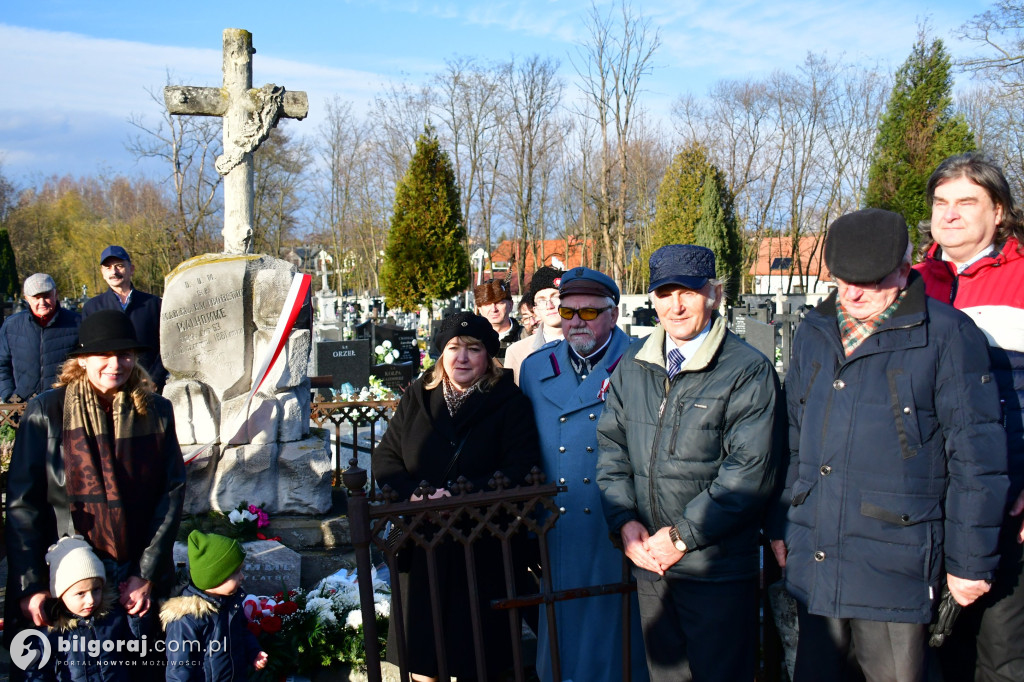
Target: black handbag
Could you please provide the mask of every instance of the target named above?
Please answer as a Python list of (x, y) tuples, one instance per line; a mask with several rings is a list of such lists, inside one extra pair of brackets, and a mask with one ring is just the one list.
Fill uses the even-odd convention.
[[(385, 550), (393, 555), (397, 556), (403, 541), (405, 532), (404, 528), (393, 523), (389, 522), (384, 541)], [(447, 481), (448, 477), (456, 463), (460, 455), (464, 445), (468, 438), (469, 431), (463, 437), (446, 468), (444, 473), (441, 478), (442, 481)]]

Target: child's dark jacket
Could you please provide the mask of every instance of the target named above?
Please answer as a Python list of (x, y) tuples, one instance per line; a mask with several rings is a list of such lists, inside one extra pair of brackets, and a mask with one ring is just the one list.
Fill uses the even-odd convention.
[(166, 633), (167, 649), (167, 681), (207, 681), (226, 682), (247, 680), (260, 649), (259, 643), (247, 626), (247, 619), (242, 609), (244, 594), (241, 590), (230, 596), (222, 597), (207, 594), (190, 584), (181, 596), (170, 599), (161, 608), (160, 617)]
[[(103, 602), (95, 615), (85, 619), (68, 613), (59, 619), (47, 632), (51, 650), (49, 662), (42, 671), (26, 671), (26, 679), (31, 681), (60, 682), (129, 682), (132, 678), (130, 672), (134, 669), (123, 664), (132, 660), (137, 655), (124, 650), (129, 641), (136, 639), (129, 627), (127, 614), (117, 605), (117, 595), (113, 590), (104, 594)], [(115, 648), (111, 651), (103, 651), (102, 644), (105, 640), (115, 642)], [(99, 645), (93, 645), (97, 655), (89, 655), (89, 642), (98, 641)], [(123, 642), (120, 653), (116, 647), (116, 642)], [(61, 639), (64, 643), (68, 651), (61, 651)]]

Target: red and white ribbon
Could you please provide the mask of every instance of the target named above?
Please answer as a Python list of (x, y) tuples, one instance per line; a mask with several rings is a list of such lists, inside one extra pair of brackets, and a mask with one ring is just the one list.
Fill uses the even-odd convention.
[[(245, 425), (248, 419), (248, 413), (252, 400), (281, 354), (310, 288), (311, 278), (309, 274), (296, 273), (293, 277), (286, 301), (278, 321), (267, 352), (254, 377), (253, 385), (236, 419), (236, 424), (228, 432), (230, 437), (220, 439), (225, 443), (229, 443)], [(211, 441), (185, 456), (184, 461), (187, 465), (210, 449), (217, 441)]]

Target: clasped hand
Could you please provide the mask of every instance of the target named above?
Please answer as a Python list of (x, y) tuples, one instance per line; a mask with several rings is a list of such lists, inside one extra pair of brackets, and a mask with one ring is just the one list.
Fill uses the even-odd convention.
[(669, 534), (669, 527), (660, 528), (654, 535), (650, 535), (645, 527), (639, 521), (630, 521), (622, 526), (620, 533), (625, 554), (633, 563), (639, 567), (661, 575), (684, 556), (684, 553), (677, 550)]

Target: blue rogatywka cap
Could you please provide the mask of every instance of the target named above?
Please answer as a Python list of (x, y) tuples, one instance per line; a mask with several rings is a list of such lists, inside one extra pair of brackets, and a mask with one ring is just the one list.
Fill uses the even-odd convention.
[(116, 245), (110, 245), (102, 252), (100, 262), (101, 266), (108, 258), (115, 258), (121, 260), (130, 262), (131, 260), (129, 254), (123, 247)]
[(620, 291), (612, 278), (601, 272), (585, 267), (576, 267), (567, 271), (562, 275), (559, 286), (559, 292), (561, 296), (573, 294), (586, 294), (611, 297), (616, 306), (620, 300)]
[(709, 280), (716, 277), (715, 258), (713, 251), (705, 247), (694, 245), (671, 244), (661, 247), (652, 254), (649, 260), (650, 280), (649, 292), (667, 284), (677, 284), (692, 290), (701, 290)]

